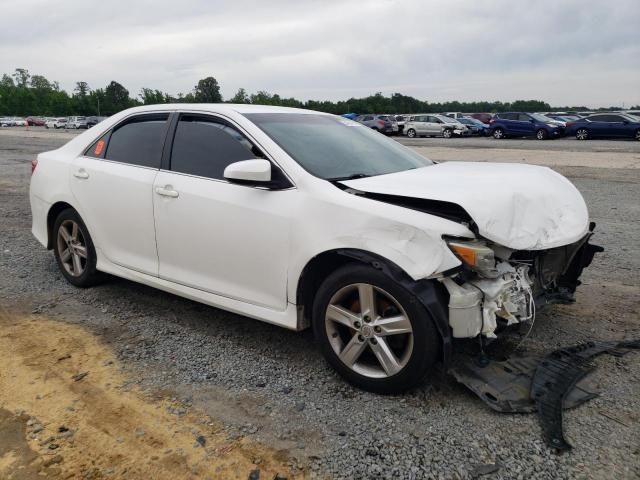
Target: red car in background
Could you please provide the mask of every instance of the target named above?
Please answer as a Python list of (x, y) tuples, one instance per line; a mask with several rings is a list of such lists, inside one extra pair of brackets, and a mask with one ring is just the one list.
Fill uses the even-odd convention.
[(489, 124), (491, 119), (493, 116), (493, 114), (487, 113), (474, 113), (469, 115), (472, 118), (474, 118), (486, 124)]
[(43, 118), (39, 117), (30, 116), (25, 119), (27, 122), (29, 126), (43, 126), (45, 125), (45, 121)]

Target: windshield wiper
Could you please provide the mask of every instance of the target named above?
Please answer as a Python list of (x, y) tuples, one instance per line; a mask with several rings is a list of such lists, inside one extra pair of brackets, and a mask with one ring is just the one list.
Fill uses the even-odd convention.
[(340, 181), (351, 180), (369, 177), (371, 175), (369, 175), (362, 173), (355, 173), (350, 175), (341, 177), (327, 178), (326, 180), (331, 182)]

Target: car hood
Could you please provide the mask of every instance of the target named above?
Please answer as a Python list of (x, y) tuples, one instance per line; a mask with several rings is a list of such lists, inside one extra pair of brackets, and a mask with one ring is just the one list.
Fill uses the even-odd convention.
[(455, 203), (465, 210), (476, 224), (480, 235), (506, 247), (519, 250), (541, 250), (574, 243), (583, 237), (588, 231), (588, 211), (583, 197), (573, 184), (550, 168), (520, 164), (461, 162), (447, 162), (413, 170), (341, 182), (346, 186), (360, 191), (378, 194)]

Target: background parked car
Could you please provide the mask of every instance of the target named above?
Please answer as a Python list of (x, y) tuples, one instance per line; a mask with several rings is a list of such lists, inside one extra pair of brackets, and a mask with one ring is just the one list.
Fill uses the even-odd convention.
[(13, 126), (13, 119), (9, 117), (3, 117), (1, 118), (0, 119), (0, 127), (9, 127)]
[(399, 125), (395, 115), (386, 114), (384, 115), (380, 115), (380, 118), (388, 120), (391, 123), (392, 127), (392, 135), (397, 135), (399, 132)]
[[(394, 133), (394, 127), (388, 115), (384, 115), (364, 114), (366, 115), (361, 115), (356, 118), (356, 121), (373, 129), (382, 133), (390, 135)], [(396, 121), (396, 128), (395, 132), (399, 131), (398, 130), (397, 123)]]
[(502, 139), (509, 136), (518, 137), (532, 136), (540, 140), (559, 137), (564, 134), (564, 128), (545, 116), (533, 113), (519, 112), (504, 112), (495, 114), (490, 123), (490, 133), (497, 139)]
[(487, 113), (473, 113), (468, 115), (469, 117), (474, 118), (488, 125), (489, 125), (490, 121), (493, 117), (493, 114)]
[(40, 117), (30, 116), (25, 119), (27, 122), (29, 126), (44, 126), (45, 122), (45, 120)]
[(405, 125), (406, 135), (411, 138), (422, 136), (442, 136), (446, 138), (450, 138), (455, 135), (460, 136), (469, 135), (470, 131), (466, 126), (454, 119), (443, 115), (425, 114), (411, 115)]
[(574, 135), (579, 140), (585, 140), (593, 138), (602, 138), (606, 137), (617, 138), (634, 138), (640, 141), (640, 119), (632, 115), (605, 113), (603, 114), (597, 114), (572, 122), (567, 125), (567, 135)]
[(28, 126), (28, 122), (25, 119), (17, 117), (13, 117), (12, 120), (13, 122), (13, 126)]
[(398, 133), (399, 135), (403, 134), (404, 128), (406, 121), (406, 120), (405, 116), (401, 115), (395, 115), (395, 118), (397, 122), (398, 126)]
[(465, 125), (469, 130), (471, 135), (475, 135), (484, 136), (488, 135), (489, 127), (488, 125), (484, 123), (477, 119), (469, 117), (461, 117), (456, 120)]
[(90, 128), (94, 126), (107, 118), (108, 117), (100, 116), (89, 116), (86, 121), (87, 123), (88, 128)]
[(72, 116), (74, 117), (69, 117), (67, 121), (66, 128), (77, 129), (88, 129), (87, 118), (83, 116)]
[(65, 117), (60, 117), (58, 118), (52, 118), (48, 119), (45, 123), (45, 127), (48, 128), (52, 128), (56, 129), (61, 128), (65, 128), (67, 123), (67, 118)]
[(468, 115), (467, 113), (457, 112), (444, 112), (440, 115), (443, 115), (451, 118), (458, 119)]

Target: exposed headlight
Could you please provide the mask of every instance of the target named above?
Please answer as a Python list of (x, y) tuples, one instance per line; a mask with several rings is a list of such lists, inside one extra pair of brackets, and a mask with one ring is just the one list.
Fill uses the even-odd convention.
[(494, 269), (495, 265), (495, 258), (494, 251), (490, 248), (486, 246), (485, 242), (478, 240), (472, 240), (470, 241), (450, 239), (446, 240), (447, 244), (452, 251), (464, 264), (473, 269), (483, 271), (488, 271)]

